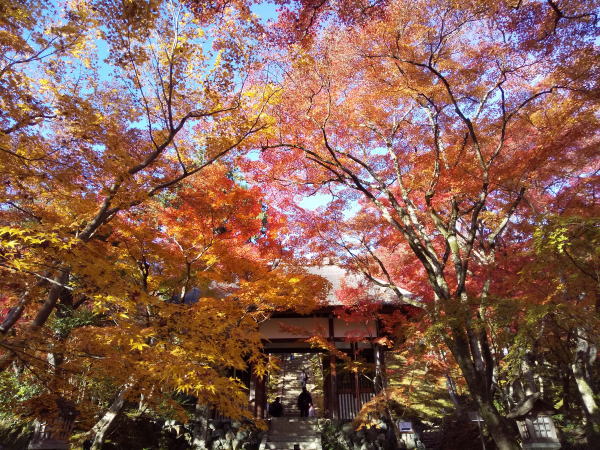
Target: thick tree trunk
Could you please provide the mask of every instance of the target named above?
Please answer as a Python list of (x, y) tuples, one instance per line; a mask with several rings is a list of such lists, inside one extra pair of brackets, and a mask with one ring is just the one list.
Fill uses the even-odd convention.
[(60, 271), (57, 277), (55, 277), (54, 282), (48, 293), (48, 297), (42, 306), (38, 311), (31, 324), (31, 328), (36, 329), (42, 327), (54, 309), (64, 288), (68, 281), (70, 274), (68, 270)]
[(385, 386), (381, 389), (385, 399), (385, 414), (390, 426), (391, 426), (393, 431), (394, 437), (398, 446), (402, 444), (402, 435), (400, 432), (399, 428), (396, 423), (390, 406), (391, 402), (389, 396), (389, 394)]
[(571, 365), (571, 371), (577, 387), (581, 402), (587, 421), (586, 428), (589, 443), (600, 444), (600, 409), (597, 402), (590, 373), (591, 367), (595, 361), (597, 351), (585, 337), (584, 330), (578, 330), (578, 335), (576, 349), (573, 361)]
[(506, 421), (498, 412), (491, 399), (487, 398), (477, 398), (478, 404), (479, 412), (485, 423), (491, 436), (499, 450), (520, 450), (521, 448), (513, 430), (508, 425)]
[(581, 361), (575, 360), (571, 366), (576, 385), (581, 398), (581, 403), (585, 410), (586, 416), (593, 417), (598, 414), (598, 405), (594, 397), (591, 381), (586, 375)]
[(571, 378), (572, 374), (570, 370), (566, 368), (561, 369), (562, 377), (562, 396), (563, 404), (562, 408), (566, 411), (570, 411), (571, 407), (571, 397), (570, 392)]
[(210, 413), (210, 409), (205, 405), (197, 404), (196, 405), (196, 410), (194, 416), (194, 422), (192, 425), (192, 448), (196, 450), (204, 450), (208, 447), (206, 446), (209, 422), (208, 417)]
[[(69, 271), (61, 271), (54, 278), (46, 300), (29, 326), (29, 331), (34, 331), (40, 328), (45, 322), (53, 310), (69, 278)], [(17, 351), (7, 351), (0, 359), (0, 372), (6, 370), (12, 363), (15, 359), (19, 348), (24, 347), (26, 342), (25, 339), (20, 338), (10, 344)], [(20, 316), (20, 312), (19, 315), (3, 332), (8, 331), (17, 321)]]
[(120, 391), (110, 406), (108, 410), (98, 422), (94, 426), (90, 431), (90, 433), (93, 437), (93, 441), (91, 446), (91, 450), (99, 450), (101, 449), (107, 432), (113, 422), (118, 415), (122, 408), (125, 400), (125, 397), (131, 386), (125, 385)]
[(459, 399), (456, 388), (456, 384), (454, 380), (451, 376), (447, 374), (446, 377), (446, 388), (449, 395), (453, 403), (456, 410), (460, 412), (464, 408)]
[(452, 335), (446, 338), (446, 342), (459, 366), (469, 388), (470, 393), (478, 408), (479, 413), (484, 421), (491, 436), (499, 450), (520, 450), (520, 446), (515, 431), (509, 425), (505, 418), (500, 415), (493, 402), (493, 396), (491, 392), (491, 383), (486, 375), (490, 370), (481, 364), (476, 364), (473, 360), (475, 355), (472, 354), (471, 349), (473, 342), (469, 346), (469, 341), (466, 335), (459, 328), (452, 328)]
[(535, 359), (534, 355), (528, 351), (524, 356), (521, 366), (521, 375), (523, 390), (525, 397), (527, 397), (539, 391), (535, 381), (534, 372), (533, 367)]

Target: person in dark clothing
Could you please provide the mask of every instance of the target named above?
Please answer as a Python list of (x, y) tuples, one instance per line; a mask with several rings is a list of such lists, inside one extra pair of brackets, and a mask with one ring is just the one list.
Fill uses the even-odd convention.
[(300, 410), (300, 417), (308, 417), (309, 410), (313, 403), (311, 395), (307, 390), (305, 386), (302, 387), (302, 391), (298, 397), (297, 403)]
[(301, 383), (301, 387), (306, 387), (307, 385), (308, 379), (308, 375), (305, 369), (302, 369), (302, 371), (300, 379)]
[(282, 405), (280, 397), (276, 397), (275, 401), (270, 404), (269, 407), (268, 411), (270, 416), (275, 417), (282, 417), (283, 413), (283, 405)]

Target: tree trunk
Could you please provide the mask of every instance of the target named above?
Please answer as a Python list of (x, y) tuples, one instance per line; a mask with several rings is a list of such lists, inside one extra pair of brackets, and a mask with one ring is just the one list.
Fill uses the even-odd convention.
[(197, 403), (195, 408), (194, 419), (191, 429), (192, 433), (192, 448), (196, 450), (203, 450), (207, 448), (206, 444), (209, 424), (208, 418), (210, 411), (208, 406)]
[(446, 337), (446, 342), (459, 366), (469, 388), (470, 393), (478, 408), (479, 413), (484, 421), (491, 436), (499, 450), (520, 450), (520, 446), (514, 430), (510, 427), (505, 418), (500, 415), (493, 402), (493, 397), (491, 393), (491, 387), (486, 374), (489, 369), (484, 367), (478, 370), (472, 355), (467, 337), (459, 328), (453, 327), (451, 336)]
[(400, 446), (402, 442), (402, 434), (401, 434), (398, 426), (395, 421), (390, 405), (391, 401), (389, 397), (389, 394), (385, 385), (382, 390), (385, 400), (385, 413), (387, 418), (389, 422), (389, 426), (391, 426), (393, 431), (394, 437), (398, 446)]
[(58, 276), (54, 278), (54, 282), (48, 293), (48, 297), (40, 309), (39, 309), (30, 326), (33, 330), (42, 327), (54, 309), (65, 286), (69, 279), (70, 272), (67, 270), (63, 270), (59, 272)]
[(533, 368), (535, 357), (529, 350), (524, 356), (521, 363), (521, 375), (523, 390), (525, 397), (527, 397), (539, 391), (535, 381)]
[(598, 414), (598, 406), (594, 396), (593, 390), (590, 381), (586, 375), (582, 363), (577, 358), (571, 366), (573, 375), (581, 398), (581, 402), (584, 408), (586, 415), (592, 417)]
[(108, 410), (98, 422), (94, 426), (90, 431), (90, 434), (94, 436), (93, 441), (91, 446), (91, 450), (99, 450), (101, 449), (107, 432), (113, 422), (118, 415), (122, 408), (124, 403), (126, 394), (130, 390), (130, 385), (125, 385), (120, 391), (115, 399), (110, 406)]
[(508, 425), (505, 418), (500, 415), (490, 398), (480, 398), (476, 396), (479, 412), (486, 425), (491, 436), (499, 450), (520, 450), (521, 448), (515, 435), (515, 434)]
[[(69, 271), (61, 271), (53, 279), (51, 287), (48, 293), (48, 297), (29, 326), (29, 331), (35, 331), (43, 325), (50, 315), (57, 303), (61, 293), (69, 278)], [(15, 350), (8, 350), (0, 359), (0, 372), (2, 372), (10, 366), (17, 356), (18, 349), (25, 346), (26, 340), (22, 338), (18, 338), (10, 344)], [(9, 328), (4, 323), (3, 333), (6, 333), (17, 321), (20, 317), (21, 311), (16, 318), (12, 320)]]
[(596, 358), (596, 350), (585, 337), (584, 330), (578, 330), (577, 344), (573, 361), (571, 365), (571, 371), (576, 384), (585, 416), (587, 420), (586, 432), (588, 439), (588, 444), (595, 444), (600, 443), (600, 411), (593, 387), (593, 383), (590, 376), (591, 368)]
[(446, 388), (449, 395), (455, 407), (458, 412), (462, 411), (463, 407), (458, 397), (456, 388), (456, 384), (453, 378), (448, 374), (446, 374)]

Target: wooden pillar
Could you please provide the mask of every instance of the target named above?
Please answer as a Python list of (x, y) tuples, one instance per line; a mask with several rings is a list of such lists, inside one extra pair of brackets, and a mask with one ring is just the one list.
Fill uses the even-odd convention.
[(250, 409), (253, 414), (255, 418), (264, 418), (265, 414), (266, 406), (266, 376), (262, 377), (259, 377), (252, 372), (250, 386)]
[[(329, 361), (328, 388), (328, 409), (330, 418), (335, 419), (339, 419), (339, 404), (337, 390), (337, 375), (336, 377), (337, 363), (336, 358), (334, 354), (330, 353), (329, 355)], [(335, 340), (334, 319), (332, 313), (329, 316), (329, 340), (332, 345), (335, 345)]]
[(329, 356), (329, 388), (330, 386), (329, 395), (329, 405), (330, 417), (333, 419), (339, 419), (339, 404), (337, 390), (336, 363), (337, 364), (335, 355), (330, 353)]
[[(375, 393), (378, 393), (381, 389), (385, 387), (387, 382), (387, 378), (384, 347), (382, 345), (376, 344), (373, 347), (374, 351), (375, 371)], [(375, 323), (377, 336), (379, 338), (384, 336), (382, 322), (381, 324), (381, 319), (378, 318)]]
[[(359, 376), (358, 372), (354, 372), (354, 394), (356, 413), (360, 410), (361, 406), (360, 397), (360, 383)], [(352, 343), (353, 360), (356, 362), (357, 358), (358, 348), (358, 343)]]
[(250, 413), (255, 417), (256, 411), (256, 397), (255, 393), (256, 387), (256, 376), (255, 376), (252, 364), (248, 364), (248, 371), (249, 375), (248, 384), (248, 408)]
[(377, 393), (385, 386), (386, 382), (386, 376), (385, 369), (386, 371), (385, 362), (385, 354), (382, 346), (376, 344), (374, 347), (375, 374), (375, 393)]
[(328, 362), (328, 358), (326, 354), (320, 356), (321, 371), (323, 375), (323, 409), (324, 417), (329, 417), (330, 395), (330, 381)]
[(329, 375), (329, 361), (328, 354), (322, 354), (320, 357), (321, 368), (323, 375), (323, 411), (324, 417), (331, 418), (330, 400), (331, 392), (330, 393), (331, 388), (330, 383), (331, 383), (331, 379)]
[(251, 413), (255, 418), (256, 416), (256, 388), (258, 383), (257, 378), (253, 371), (252, 370), (250, 378), (249, 395), (249, 408)]
[(255, 392), (256, 398), (256, 402), (255, 417), (260, 419), (265, 418), (266, 414), (266, 374), (265, 376), (256, 378), (257, 383)]

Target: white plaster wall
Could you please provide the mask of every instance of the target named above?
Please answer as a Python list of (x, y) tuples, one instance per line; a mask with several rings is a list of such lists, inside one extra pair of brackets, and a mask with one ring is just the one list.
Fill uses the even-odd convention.
[(376, 326), (374, 321), (356, 322), (345, 322), (341, 319), (334, 319), (334, 329), (335, 337), (345, 338), (346, 337), (376, 337)]
[[(261, 324), (260, 330), (265, 339), (298, 338), (306, 338), (315, 335), (329, 336), (329, 322), (328, 318), (320, 317), (302, 317), (300, 318), (272, 318)], [(362, 322), (346, 322), (341, 319), (334, 319), (334, 337), (338, 338), (357, 337), (376, 337), (376, 327), (374, 321)], [(285, 328), (287, 327), (293, 327), (296, 332)]]
[[(327, 336), (329, 326), (327, 318), (320, 317), (316, 318), (312, 317), (304, 318), (272, 318), (261, 324), (260, 331), (266, 339), (291, 338), (306, 338), (315, 335), (322, 335)], [(299, 329), (297, 333), (292, 333), (284, 329), (287, 325)]]

